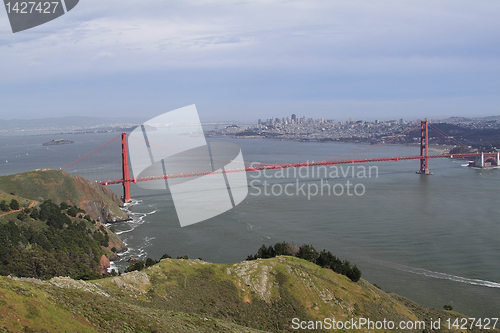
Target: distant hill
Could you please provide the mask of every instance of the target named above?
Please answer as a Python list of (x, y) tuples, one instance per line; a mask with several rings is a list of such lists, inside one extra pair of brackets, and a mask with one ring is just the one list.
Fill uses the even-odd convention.
[(40, 202), (50, 199), (57, 204), (63, 202), (80, 207), (93, 219), (97, 219), (104, 223), (129, 218), (119, 207), (122, 203), (121, 199), (107, 187), (74, 175), (70, 175), (63, 171), (51, 169), (45, 169), (43, 170), (35, 170), (12, 175), (0, 176), (0, 192), (15, 195)]
[(93, 128), (101, 126), (119, 126), (123, 124), (129, 125), (130, 124), (139, 124), (148, 119), (146, 119), (139, 117), (122, 117), (110, 118), (75, 116), (69, 116), (67, 117), (56, 117), (36, 119), (20, 119), (0, 120), (0, 131), (31, 130), (73, 130)]
[[(78, 281), (67, 278), (54, 278), (49, 281), (0, 277), (0, 326), (9, 331), (148, 332), (271, 332), (302, 331), (294, 329), (292, 319), (297, 318), (306, 323), (334, 319), (343, 322), (365, 318), (374, 321), (424, 321), (427, 327), (418, 331), (428, 332), (449, 331), (443, 327), (447, 318), (453, 320), (464, 317), (456, 312), (426, 308), (400, 296), (385, 292), (363, 280), (354, 283), (346, 277), (302, 259), (285, 256), (230, 264), (212, 264), (200, 260), (166, 259), (142, 271), (136, 271), (95, 281)], [(441, 318), (441, 330), (434, 330), (429, 327), (431, 319)], [(369, 330), (365, 328), (345, 331), (362, 332), (390, 332), (391, 330)], [(467, 332), (481, 332), (476, 326)], [(486, 332), (498, 333), (498, 330), (482, 330)], [(320, 332), (334, 330), (324, 327)]]

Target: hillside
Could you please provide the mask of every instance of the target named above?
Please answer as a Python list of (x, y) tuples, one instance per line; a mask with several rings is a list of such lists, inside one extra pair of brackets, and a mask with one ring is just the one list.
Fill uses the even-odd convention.
[(46, 279), (56, 276), (69, 276), (87, 279), (100, 277), (99, 273), (105, 275), (112, 259), (116, 258), (117, 253), (126, 248), (120, 237), (102, 223), (128, 218), (117, 205), (121, 202), (117, 196), (106, 187), (56, 170), (38, 170), (14, 175), (0, 177), (0, 275), (12, 274), (16, 276)]
[(126, 219), (129, 217), (118, 208), (122, 203), (121, 199), (113, 192), (108, 188), (97, 183), (89, 181), (77, 176), (70, 175), (63, 171), (50, 169), (45, 170), (37, 170), (0, 177), (0, 193), (13, 195), (40, 202), (50, 198), (55, 204), (65, 203), (82, 208), (93, 219), (97, 219), (104, 223)]
[[(292, 331), (292, 318), (299, 318), (306, 321), (333, 318), (339, 322), (359, 318), (368, 318), (373, 321), (380, 320), (395, 321), (422, 320), (426, 322), (425, 332), (443, 331), (447, 329), (431, 330), (429, 324), (431, 319), (441, 318), (442, 327), (447, 318), (461, 318), (458, 313), (422, 307), (402, 297), (385, 292), (363, 280), (353, 282), (344, 276), (301, 259), (285, 256), (230, 264), (212, 264), (200, 260), (166, 259), (142, 271), (136, 271), (99, 280), (85, 282), (60, 277), (46, 281), (0, 277), (0, 327), (12, 331), (136, 332), (219, 332)], [(477, 327), (468, 332), (480, 332)], [(493, 333), (499, 330), (483, 330)], [(369, 331), (362, 329), (353, 331)]]

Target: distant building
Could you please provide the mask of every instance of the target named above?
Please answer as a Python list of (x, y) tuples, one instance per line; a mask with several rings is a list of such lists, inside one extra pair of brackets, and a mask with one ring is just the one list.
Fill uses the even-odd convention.
[(297, 115), (293, 114), (292, 113), (291, 118), (292, 123), (295, 123), (297, 121), (296, 116)]

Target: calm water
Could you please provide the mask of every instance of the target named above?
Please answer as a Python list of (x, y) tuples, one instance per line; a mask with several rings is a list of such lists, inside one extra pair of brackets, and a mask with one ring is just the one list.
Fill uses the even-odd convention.
[[(433, 176), (417, 176), (418, 161), (389, 162), (374, 164), (378, 169), (378, 178), (373, 173), (371, 178), (352, 177), (352, 166), (343, 166), (343, 171), (350, 174), (347, 178), (316, 176), (302, 177), (297, 185), (297, 179), (292, 172), (286, 177), (266, 178), (256, 173), (248, 173), (248, 180), (261, 185), (267, 180), (269, 194), (272, 185), (276, 194), (280, 187), (289, 184), (289, 195), (265, 195), (263, 185), (250, 188), (248, 197), (234, 209), (212, 219), (183, 228), (179, 224), (171, 197), (168, 193), (145, 190), (133, 184), (131, 196), (136, 200), (130, 207), (135, 221), (114, 225), (130, 249), (116, 265), (122, 269), (127, 266), (124, 260), (131, 256), (159, 258), (165, 252), (174, 257), (182, 255), (219, 263), (240, 261), (256, 251), (263, 243), (268, 245), (283, 241), (313, 244), (317, 250), (326, 249), (343, 259), (348, 259), (362, 270), (363, 278), (389, 291), (403, 295), (426, 306), (441, 308), (445, 304), (452, 304), (455, 310), (474, 317), (498, 317), (500, 306), (500, 210), (497, 193), (500, 186), (500, 170), (479, 170), (462, 167), (463, 161), (436, 159), (429, 162)], [(2, 175), (46, 167), (59, 168), (84, 155), (119, 133), (86, 135), (46, 136), (0, 135), (0, 171)], [(277, 163), (318, 160), (348, 153), (368, 146), (330, 143), (304, 143), (257, 139), (233, 140), (226, 138), (217, 138), (212, 140), (233, 141), (240, 145), (246, 162)], [(308, 185), (314, 194), (314, 186), (321, 186), (321, 177), (332, 188), (337, 184), (337, 194), (348, 180), (354, 185), (358, 184), (358, 194), (364, 185), (364, 195), (313, 195), (308, 200)], [(388, 156), (392, 154), (417, 155), (417, 148), (399, 147), (380, 147), (372, 155)], [(62, 137), (76, 142), (71, 145), (43, 147), (41, 143)], [(295, 189), (304, 184), (305, 195)], [(121, 194), (119, 185), (112, 189)], [(356, 173), (363, 167), (356, 165)]]

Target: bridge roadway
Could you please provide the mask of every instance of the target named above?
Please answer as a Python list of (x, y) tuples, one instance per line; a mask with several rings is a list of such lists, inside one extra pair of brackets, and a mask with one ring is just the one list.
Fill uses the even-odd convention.
[[(358, 159), (347, 160), (307, 162), (283, 164), (262, 165), (243, 168), (225, 169), (221, 169), (214, 171), (174, 174), (147, 177), (133, 178), (126, 180), (121, 179), (104, 181), (98, 181), (100, 184), (109, 185), (123, 184), (127, 181), (133, 183), (148, 181), (162, 180), (169, 179), (181, 178), (198, 177), (210, 174), (235, 173), (238, 172), (249, 172), (293, 168), (338, 165), (352, 164), (395, 161), (414, 160), (426, 158), (420, 155), (416, 156), (392, 157), (380, 158)], [(446, 154), (434, 155), (429, 155), (425, 157), (430, 159), (439, 158), (463, 158), (480, 157), (482, 153), (470, 153), (466, 154), (454, 154), (450, 155)], [(484, 153), (484, 160), (491, 158), (497, 159), (499, 153)]]

